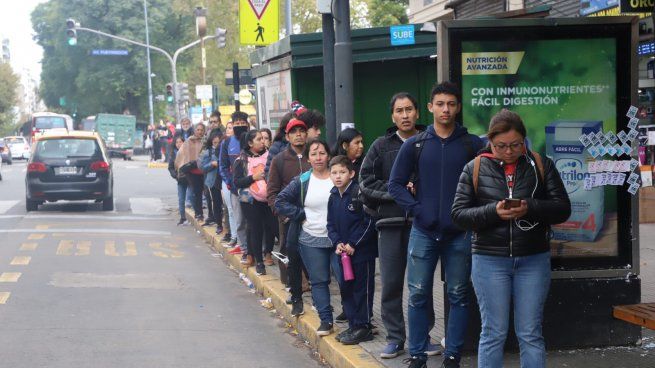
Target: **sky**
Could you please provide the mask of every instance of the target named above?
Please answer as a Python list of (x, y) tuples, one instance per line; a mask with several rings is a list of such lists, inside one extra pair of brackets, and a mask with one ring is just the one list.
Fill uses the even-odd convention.
[(32, 36), (34, 32), (31, 26), (31, 20), (30, 15), (32, 11), (38, 4), (47, 0), (22, 0), (18, 1), (8, 0), (0, 0), (0, 4), (3, 9), (0, 13), (0, 36), (3, 39), (8, 38), (10, 41), (11, 63), (13, 69), (16, 74), (23, 74), (24, 69), (29, 69), (32, 77), (39, 82), (41, 67), (40, 62), (42, 58), (42, 48), (33, 41)]

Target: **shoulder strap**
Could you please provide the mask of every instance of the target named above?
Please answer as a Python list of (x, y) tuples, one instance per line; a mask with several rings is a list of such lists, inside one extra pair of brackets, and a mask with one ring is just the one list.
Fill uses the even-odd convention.
[(477, 194), (478, 182), (479, 171), (480, 169), (481, 158), (482, 157), (478, 156), (474, 158), (473, 177), (473, 181), (474, 193)]
[(476, 151), (473, 146), (473, 142), (470, 134), (467, 134), (462, 138), (463, 144), (467, 152), (467, 156), (469, 160), (475, 157), (476, 155)]
[(414, 144), (414, 168), (411, 181), (414, 182), (418, 179), (419, 159), (424, 146), (424, 144), (427, 139), (428, 134), (426, 130), (419, 133), (416, 137)]
[(534, 156), (535, 162), (535, 163), (539, 172), (542, 182), (544, 179), (544, 171), (543, 162), (540, 154), (536, 152), (532, 151), (531, 150), (531, 154)]

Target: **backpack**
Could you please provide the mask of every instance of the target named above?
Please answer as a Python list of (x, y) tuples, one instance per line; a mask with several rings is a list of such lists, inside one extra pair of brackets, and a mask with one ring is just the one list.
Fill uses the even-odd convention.
[[(429, 138), (427, 129), (417, 135), (416, 141), (414, 143), (414, 169), (412, 174), (409, 181), (415, 184), (418, 180), (419, 159), (423, 149), (425, 143)], [(473, 146), (473, 143), (469, 134), (467, 134), (462, 138), (464, 146), (467, 151), (468, 160), (475, 158), (477, 153)]]
[[(473, 177), (473, 181), (474, 193), (477, 194), (478, 182), (479, 172), (481, 159), (480, 155), (474, 158)], [(536, 152), (530, 151), (530, 153), (534, 156), (534, 160), (539, 172), (539, 179), (543, 181), (544, 179), (544, 169), (542, 160), (540, 155)]]

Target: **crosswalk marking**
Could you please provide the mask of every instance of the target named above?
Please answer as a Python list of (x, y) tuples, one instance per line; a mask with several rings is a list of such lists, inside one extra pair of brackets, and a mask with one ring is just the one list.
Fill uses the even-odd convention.
[(40, 240), (44, 238), (45, 236), (45, 234), (39, 234), (33, 233), (28, 236), (28, 240)]
[(21, 201), (15, 200), (7, 200), (5, 201), (0, 201), (0, 214), (4, 214), (5, 213), (10, 209), (20, 202)]
[(27, 265), (30, 263), (31, 259), (31, 257), (29, 256), (15, 256), (10, 263), (10, 265)]
[(19, 272), (3, 272), (0, 276), (0, 282), (17, 282), (20, 277), (22, 274)]
[(38, 243), (22, 243), (20, 249), (22, 251), (34, 251), (38, 247)]
[(184, 253), (176, 249), (180, 246), (176, 244), (167, 243), (163, 244), (159, 242), (152, 242), (148, 244), (154, 251), (153, 254), (158, 257), (165, 258), (180, 258), (184, 257)]
[(121, 255), (117, 250), (115, 241), (105, 241), (105, 255), (110, 256), (134, 256), (138, 255), (135, 242), (131, 241), (125, 241), (125, 252)]
[(11, 294), (10, 292), (0, 292), (0, 304), (6, 304), (6, 303), (9, 298)]
[[(56, 253), (56, 255), (71, 256), (69, 255), (82, 256), (86, 256), (90, 255), (91, 241), (79, 241), (75, 243), (70, 240), (60, 240)], [(75, 249), (75, 253), (73, 253), (73, 249)]]

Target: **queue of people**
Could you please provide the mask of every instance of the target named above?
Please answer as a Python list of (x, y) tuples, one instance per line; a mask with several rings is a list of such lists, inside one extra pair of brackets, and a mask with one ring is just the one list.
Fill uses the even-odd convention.
[[(456, 119), (462, 105), (460, 92), (454, 84), (445, 82), (434, 85), (427, 107), (432, 116), (429, 126), (419, 125), (419, 102), (407, 91), (393, 95), (388, 109), (394, 125), (365, 152), (362, 133), (352, 127), (342, 131), (332, 149), (318, 137), (326, 119), (318, 112), (294, 101), (274, 134), (267, 129), (248, 129), (248, 115), (236, 111), (224, 132), (216, 126), (209, 134), (201, 124), (194, 127), (191, 134), (175, 133), (171, 174), (177, 181), (182, 223), (184, 219), (184, 199), (190, 187), (195, 197), (193, 204), (196, 217), (203, 221), (202, 206), (198, 206), (204, 184), (209, 216), (205, 223), (215, 224), (231, 254), (242, 254), (242, 263), (262, 275), (274, 264), (272, 253), (277, 257), (281, 280), (288, 286), (293, 317), (304, 315), (303, 278), (310, 280), (312, 302), (320, 319), (319, 336), (332, 335), (335, 322), (347, 321), (349, 326), (334, 336), (345, 346), (374, 339), (373, 304), (376, 260), (379, 256), (381, 288), (381, 319), (386, 329), (386, 345), (379, 353), (381, 358), (392, 359), (409, 352), (406, 362), (412, 368), (426, 368), (427, 356), (443, 354), (442, 368), (459, 367), (469, 321), (469, 301), (475, 291), (482, 319), (477, 365), (481, 367), (502, 367), (504, 343), (508, 332), (510, 306), (514, 311), (514, 325), (519, 342), (522, 367), (545, 367), (545, 344), (541, 331), (544, 304), (550, 282), (549, 226), (565, 221), (570, 215), (571, 205), (561, 179), (552, 161), (526, 148), (527, 132), (519, 114), (503, 109), (490, 121), (486, 147), (481, 138), (468, 132)], [(435, 323), (432, 289), (437, 262), (441, 261), (449, 307), (444, 350), (428, 336)], [(333, 278), (339, 284), (342, 311), (337, 316), (330, 300), (329, 286)], [(407, 329), (403, 314), (404, 274), (408, 292)], [(275, 238), (279, 244), (279, 252), (274, 251)], [(204, 147), (198, 142), (206, 135)]]

